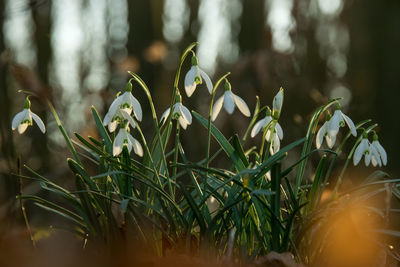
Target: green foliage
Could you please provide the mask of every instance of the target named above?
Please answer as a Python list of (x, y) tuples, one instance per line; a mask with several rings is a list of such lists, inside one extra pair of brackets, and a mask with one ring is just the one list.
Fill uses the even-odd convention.
[[(270, 154), (271, 139), (266, 140), (266, 151), (253, 148), (246, 150), (245, 140), (257, 119), (268, 107), (261, 107), (258, 98), (255, 111), (245, 135), (241, 138), (237, 135), (228, 138), (210, 121), (211, 107), (207, 119), (193, 110), (194, 123), (200, 123), (209, 133), (206, 157), (198, 162), (191, 162), (179, 140), (180, 132), (171, 112), (165, 124), (160, 126), (149, 89), (140, 77), (130, 72), (133, 78), (146, 93), (151, 108), (155, 131), (153, 138), (149, 140), (143, 135), (139, 123), (135, 125), (139, 132), (144, 149), (144, 157), (140, 160), (131, 156), (125, 146), (120, 156), (113, 156), (113, 138), (108, 134), (96, 109), (92, 106), (92, 113), (100, 138), (84, 137), (75, 132), (77, 141), (71, 141), (53, 107), (52, 112), (73, 156), (67, 163), (75, 179), (75, 191), (69, 191), (26, 167), (44, 190), (57, 195), (64, 200), (64, 204), (57, 204), (36, 196), (21, 196), (21, 198), (30, 200), (40, 207), (62, 217), (71, 223), (70, 230), (89, 243), (99, 241), (110, 245), (129, 238), (153, 248), (161, 254), (167, 247), (184, 247), (185, 252), (206, 248), (220, 256), (229, 255), (243, 262), (274, 250), (280, 252), (291, 251), (299, 261), (310, 263), (317, 255), (309, 253), (307, 249), (312, 242), (314, 247), (322, 247), (324, 243), (314, 244), (314, 232), (310, 230), (317, 225), (322, 229), (329, 212), (345, 195), (354, 194), (358, 198), (368, 198), (385, 192), (385, 184), (395, 185), (394, 193), (400, 196), (397, 187), (399, 179), (390, 179), (381, 172), (374, 173), (366, 182), (351, 192), (341, 193), (335, 191), (333, 197), (321, 204), (325, 186), (334, 179), (331, 175), (333, 166), (344, 145), (350, 138), (348, 133), (336, 151), (325, 149), (312, 149), (320, 116), (339, 99), (332, 100), (315, 112), (309, 125), (306, 137), (287, 145), (274, 154)], [(316, 153), (323, 154), (312, 177), (305, 177), (307, 163), (310, 157)], [(183, 61), (196, 44), (192, 44), (183, 54), (178, 71), (171, 100), (171, 109), (175, 103), (175, 97), (179, 92), (178, 83)], [(293, 165), (283, 168), (285, 159), (290, 152), (302, 145), (300, 158)], [(223, 156), (223, 152), (230, 163), (223, 168), (212, 167), (214, 158)], [(347, 158), (337, 184), (337, 189), (356, 146), (360, 141), (360, 136)], [(215, 154), (210, 154), (210, 138), (214, 138), (219, 146)], [(381, 233), (398, 237), (400, 232), (386, 229), (375, 229)], [(267, 130), (275, 126), (278, 121), (274, 121), (264, 130), (263, 147)], [(98, 169), (97, 175), (90, 175), (88, 170), (94, 166)], [(213, 96), (219, 84), (228, 75), (224, 75), (213, 88)], [(356, 125), (359, 131), (369, 120)], [(296, 177), (294, 183), (290, 183), (290, 177)], [(370, 131), (377, 125), (373, 125), (365, 130)], [(175, 121), (177, 126), (173, 135)]]

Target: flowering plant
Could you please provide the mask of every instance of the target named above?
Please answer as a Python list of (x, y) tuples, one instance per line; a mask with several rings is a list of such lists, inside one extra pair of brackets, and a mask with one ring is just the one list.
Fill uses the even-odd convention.
[[(371, 145), (367, 138), (377, 125), (367, 120), (356, 124), (340, 110), (339, 99), (333, 99), (316, 110), (311, 120), (305, 137), (282, 147), (283, 130), (278, 121), (283, 108), (284, 92), (281, 87), (272, 102), (272, 110), (267, 106), (261, 106), (258, 98), (249, 124), (242, 139), (236, 134), (228, 139), (213, 123), (223, 106), (229, 114), (234, 113), (235, 105), (244, 116), (251, 117), (251, 112), (246, 102), (232, 91), (228, 72), (213, 84), (207, 74), (199, 68), (193, 42), (182, 55), (173, 88), (170, 106), (159, 119), (148, 87), (137, 74), (129, 72), (132, 77), (125, 92), (113, 101), (102, 121), (95, 107), (90, 108), (101, 139), (83, 137), (75, 132), (76, 142), (68, 136), (54, 108), (50, 105), (59, 127), (73, 155), (67, 161), (75, 179), (76, 190), (70, 191), (58, 185), (26, 166), (27, 170), (38, 179), (43, 189), (61, 196), (68, 205), (62, 206), (37, 196), (23, 195), (21, 199), (31, 200), (41, 207), (62, 216), (71, 223), (71, 230), (88, 244), (98, 241), (111, 245), (127, 238), (144, 244), (161, 255), (170, 247), (196, 252), (207, 247), (219, 256), (245, 261), (272, 251), (280, 252), (291, 251), (299, 262), (311, 263), (319, 259), (318, 253), (330, 242), (325, 240), (313, 245), (316, 249), (313, 253), (307, 249), (316, 238), (310, 227), (319, 227), (327, 216), (322, 212), (332, 208), (350, 193), (339, 191), (345, 171), (351, 158), (356, 166), (364, 154), (367, 166), (371, 160), (373, 166), (386, 164), (387, 156), (376, 135)], [(188, 98), (203, 80), (211, 96), (208, 114), (204, 116), (185, 107), (179, 87), (180, 75), (183, 63), (192, 52), (192, 66), (183, 81)], [(207, 133), (207, 144), (204, 158), (197, 162), (191, 161), (180, 141), (181, 127), (187, 130), (194, 121), (202, 125)], [(400, 179), (391, 179), (382, 172), (376, 172), (359, 187), (352, 190), (366, 199), (373, 195), (385, 193), (394, 195), (398, 191), (382, 191), (382, 185), (389, 184), (396, 188)], [(137, 87), (145, 91), (150, 106), (155, 132), (152, 140), (141, 131), (142, 106), (134, 96)], [(332, 177), (332, 169), (343, 148), (350, 143), (351, 150), (338, 177)], [(321, 158), (312, 177), (304, 177), (309, 156), (319, 152)], [(300, 157), (290, 166), (282, 165), (289, 152), (302, 146)], [(261, 131), (262, 135), (260, 147), (245, 148), (248, 135), (255, 138)], [(226, 168), (214, 167), (213, 160), (225, 153), (230, 162)], [(350, 129), (336, 149), (332, 150), (337, 140), (339, 129), (347, 124)], [(100, 172), (96, 175), (90, 175), (87, 168), (92, 161)], [(225, 92), (214, 102), (219, 86), (224, 81)], [(23, 115), (17, 114), (13, 128), (22, 123), (32, 123), (21, 119)], [(211, 153), (211, 137), (217, 141), (218, 147), (215, 153)], [(396, 231), (384, 229), (374, 229), (386, 234), (399, 235)], [(330, 198), (324, 201), (327, 185), (333, 190)], [(84, 161), (76, 149), (81, 150), (90, 161)], [(325, 123), (319, 128), (320, 118), (327, 113)], [(330, 149), (321, 149), (324, 137)], [(334, 105), (334, 116), (329, 116), (329, 110)], [(118, 135), (109, 135), (119, 127)], [(381, 245), (386, 248), (389, 241), (384, 240)], [(378, 211), (380, 207), (374, 207), (371, 212)], [(216, 203), (216, 208), (211, 207), (210, 202)], [(117, 213), (122, 214), (122, 219), (118, 219)], [(41, 129), (40, 120), (35, 119)], [(390, 209), (390, 203), (383, 208)], [(351, 134), (358, 139), (351, 139)], [(131, 156), (132, 149), (136, 155)]]

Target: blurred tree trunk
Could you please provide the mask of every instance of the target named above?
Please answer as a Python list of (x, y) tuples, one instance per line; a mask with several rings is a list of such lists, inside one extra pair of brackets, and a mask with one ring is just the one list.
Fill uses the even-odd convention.
[[(40, 99), (39, 99), (42, 109), (40, 109), (39, 116), (41, 116), (44, 121), (47, 121), (46, 111), (47, 103), (46, 99), (52, 100), (48, 79), (48, 75), (49, 65), (52, 53), (50, 40), (51, 32), (51, 1), (39, 1), (37, 5), (31, 5), (33, 18), (36, 26), (34, 37), (37, 49), (37, 72), (39, 83), (39, 90), (38, 94)], [(49, 166), (50, 153), (47, 145), (48, 141), (47, 134), (34, 139), (38, 141), (33, 142), (33, 146), (40, 156), (42, 164), (42, 170), (47, 170)]]
[(8, 199), (14, 198), (18, 191), (18, 187), (15, 178), (10, 175), (11, 171), (15, 172), (16, 168), (12, 165), (16, 165), (15, 155), (12, 132), (11, 130), (10, 105), (12, 103), (9, 98), (6, 76), (8, 71), (9, 62), (8, 58), (9, 56), (6, 50), (4, 41), (3, 26), (5, 19), (5, 1), (0, 1), (0, 32), (1, 30), (0, 39), (0, 159), (7, 167), (1, 170), (5, 172), (0, 175), (4, 176), (1, 183), (1, 191), (0, 196), (2, 196), (1, 203), (3, 203)]

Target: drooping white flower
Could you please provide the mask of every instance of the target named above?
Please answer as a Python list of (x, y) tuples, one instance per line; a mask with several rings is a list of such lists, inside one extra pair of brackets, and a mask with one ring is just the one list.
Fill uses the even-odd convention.
[(235, 108), (236, 105), (240, 111), (246, 116), (249, 117), (251, 114), (249, 109), (247, 105), (243, 99), (231, 92), (231, 86), (229, 82), (225, 82), (225, 91), (223, 95), (216, 101), (213, 107), (211, 118), (213, 122), (217, 117), (223, 105), (225, 109), (229, 114), (232, 114)]
[(213, 87), (211, 80), (207, 74), (201, 69), (198, 66), (198, 64), (196, 56), (192, 56), (192, 66), (185, 76), (184, 85), (185, 83), (185, 90), (188, 97), (190, 97), (194, 92), (196, 88), (197, 84), (202, 84), (203, 78), (205, 82), (208, 90), (211, 95)]
[[(278, 122), (273, 120), (270, 109), (268, 107), (265, 117), (257, 122), (255, 124), (253, 127), (250, 135), (254, 138), (261, 130), (262, 129), (263, 131), (268, 127), (265, 137), (266, 142), (271, 142), (270, 151), (271, 155), (272, 155), (279, 151), (280, 147), (280, 142), (283, 138), (283, 132), (282, 128)], [(272, 139), (271, 136), (271, 132), (272, 134)]]
[(382, 167), (382, 162), (380, 154), (373, 144), (372, 146), (367, 138), (367, 134), (364, 134), (363, 138), (360, 143), (357, 147), (354, 153), (353, 157), (353, 161), (354, 165), (357, 165), (361, 159), (364, 154), (365, 163), (366, 167), (367, 165), (368, 167), (371, 162), (374, 167), (378, 165)]
[(329, 148), (331, 148), (334, 146), (336, 139), (336, 135), (331, 136), (330, 134), (329, 136), (329, 129), (331, 117), (329, 112), (325, 122), (324, 123), (318, 131), (316, 137), (316, 147), (319, 149), (321, 146), (323, 142), (324, 137)]
[(360, 161), (364, 154), (365, 164), (367, 167), (370, 163), (371, 159), (370, 147), (370, 144), (367, 138), (368, 137), (363, 137), (363, 138), (360, 143), (357, 147), (354, 153), (353, 158), (353, 163), (355, 167)]
[(357, 135), (357, 130), (352, 120), (340, 110), (340, 108), (339, 104), (337, 104), (335, 109), (336, 109), (330, 121), (328, 129), (328, 134), (331, 138), (334, 136), (336, 137), (340, 127), (344, 127), (346, 123), (350, 130), (352, 135), (356, 137)]
[(120, 123), (120, 115), (119, 110), (123, 109), (129, 114), (133, 113), (137, 120), (142, 121), (142, 111), (141, 106), (138, 100), (132, 95), (131, 91), (131, 87), (128, 86), (126, 92), (116, 98), (112, 103), (108, 111), (103, 120), (103, 125), (107, 125), (110, 131), (113, 132), (116, 128), (118, 123)]
[[(183, 129), (186, 129), (188, 125), (192, 124), (192, 116), (190, 112), (181, 102), (176, 102), (173, 107), (173, 111), (172, 118), (178, 120)], [(160, 120), (162, 124), (166, 121), (170, 113), (170, 108), (168, 108), (162, 115), (161, 120)]]
[(128, 150), (129, 154), (131, 152), (132, 148), (137, 155), (141, 157), (143, 156), (143, 149), (139, 141), (134, 138), (129, 132), (129, 124), (127, 123), (125, 127), (120, 128), (120, 129), (117, 135), (114, 140), (113, 147), (113, 156), (115, 156), (119, 155), (122, 151), (124, 146), (126, 146)]
[(381, 159), (382, 164), (386, 166), (387, 162), (387, 154), (385, 150), (381, 144), (380, 144), (378, 140), (378, 137), (375, 133), (373, 140), (373, 142), (371, 144), (372, 147), (374, 147), (378, 154), (380, 159)]
[(12, 130), (14, 130), (18, 127), (18, 131), (21, 135), (26, 130), (29, 125), (33, 125), (33, 120), (35, 121), (42, 132), (43, 134), (46, 131), (45, 126), (43, 122), (39, 116), (31, 111), (30, 108), (31, 104), (28, 98), (28, 96), (25, 101), (25, 105), (23, 110), (15, 115), (12, 121)]
[(283, 93), (283, 88), (281, 87), (279, 91), (275, 96), (273, 100), (273, 114), (277, 114), (278, 117), (281, 112), (281, 108), (282, 110), (284, 96)]

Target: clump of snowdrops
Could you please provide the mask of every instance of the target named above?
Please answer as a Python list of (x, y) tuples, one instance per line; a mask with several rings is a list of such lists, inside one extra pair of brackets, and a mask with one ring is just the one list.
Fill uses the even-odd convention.
[[(311, 264), (329, 242), (321, 237), (316, 241), (315, 233), (324, 226), (330, 209), (338, 209), (346, 196), (355, 195), (364, 200), (379, 195), (399, 196), (397, 188), (399, 179), (391, 179), (383, 171), (376, 171), (358, 187), (348, 192), (339, 190), (346, 169), (351, 159), (356, 166), (364, 156), (366, 165), (381, 166), (387, 164), (387, 156), (374, 130), (377, 125), (366, 120), (355, 124), (340, 108), (339, 99), (332, 99), (315, 111), (309, 124), (305, 137), (293, 142), (284, 139), (284, 131), (278, 122), (284, 107), (284, 92), (282, 88), (276, 93), (271, 106), (262, 106), (258, 97), (252, 112), (243, 98), (236, 94), (229, 81), (229, 72), (213, 83), (209, 77), (198, 65), (194, 42), (183, 52), (172, 89), (170, 107), (160, 116), (154, 105), (150, 91), (146, 84), (136, 73), (128, 72), (132, 77), (127, 84), (125, 91), (118, 93), (103, 118), (92, 105), (91, 110), (100, 138), (86, 137), (76, 133), (73, 140), (66, 132), (53, 106), (48, 103), (72, 155), (67, 161), (75, 182), (75, 190), (67, 190), (25, 166), (30, 175), (19, 177), (38, 180), (43, 189), (62, 198), (66, 205), (54, 203), (38, 196), (20, 195), (19, 199), (28, 200), (70, 222), (70, 230), (88, 246), (99, 241), (109, 245), (128, 240), (140, 244), (162, 255), (169, 249), (195, 253), (207, 251), (221, 258), (244, 262), (255, 259), (272, 251), (293, 253), (297, 261)], [(249, 117), (249, 123), (244, 135), (227, 137), (211, 122), (217, 120), (222, 108), (231, 115), (237, 107), (244, 117)], [(206, 141), (203, 160), (192, 161), (179, 139), (193, 123), (202, 124)], [(28, 96), (23, 110), (12, 120), (12, 127), (22, 134), (34, 121), (45, 134), (45, 126), (41, 119), (30, 110), (31, 105)], [(141, 129), (142, 105), (135, 97), (136, 90), (143, 90), (147, 97), (154, 126), (154, 136), (145, 136)], [(200, 114), (186, 105), (183, 92), (189, 97), (194, 97), (197, 90), (207, 90), (211, 94), (208, 114)], [(304, 176), (309, 156), (319, 154), (320, 160), (312, 176)], [(283, 169), (282, 165), (290, 151), (301, 148), (301, 155), (294, 164)], [(388, 218), (390, 209), (390, 202), (382, 207), (372, 207), (368, 210), (371, 214)], [(337, 178), (332, 175), (335, 163), (343, 152), (347, 156)], [(191, 68), (184, 74), (184, 92), (180, 84), (183, 63), (191, 55)], [(226, 157), (230, 163), (224, 168), (212, 166), (217, 157)], [(249, 137), (260, 140), (260, 146), (247, 148), (246, 143)], [(384, 239), (380, 244), (392, 256), (397, 256), (389, 248), (388, 239)], [(385, 235), (399, 235), (395, 230), (373, 229)], [(99, 174), (89, 175), (88, 166), (95, 164)], [(330, 196), (322, 203), (322, 199), (328, 185), (331, 190)], [(211, 139), (217, 140), (218, 148), (211, 153)], [(339, 130), (344, 131), (342, 141), (337, 139)], [(283, 139), (288, 145), (282, 147)]]

